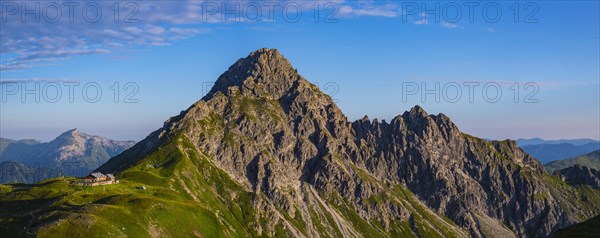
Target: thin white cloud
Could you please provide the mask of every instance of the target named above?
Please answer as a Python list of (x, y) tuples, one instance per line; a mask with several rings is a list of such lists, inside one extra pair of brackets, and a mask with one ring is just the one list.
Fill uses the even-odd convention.
[(486, 28), (486, 31), (490, 33), (494, 33), (499, 31), (498, 30), (494, 28)]
[(420, 14), (419, 15), (420, 19), (415, 21), (412, 21), (413, 24), (418, 25), (425, 25), (429, 24), (429, 22), (427, 18), (427, 14), (426, 13), (422, 13)]
[(359, 17), (363, 16), (380, 17), (394, 18), (400, 16), (402, 12), (400, 7), (394, 4), (386, 4), (381, 6), (371, 5), (363, 5), (355, 6), (345, 5), (339, 6), (338, 12), (340, 16), (344, 17), (345, 16), (354, 16)]
[[(58, 22), (49, 22), (43, 19), (39, 23), (31, 19), (25, 22), (20, 21), (20, 12), (0, 16), (9, 20), (0, 26), (0, 70), (16, 70), (45, 65), (83, 55), (100, 54), (108, 54), (132, 49), (134, 47), (148, 47), (169, 45), (176, 41), (187, 39), (209, 32), (214, 24), (227, 24), (236, 22), (253, 23), (248, 12), (237, 14), (223, 14), (224, 9), (239, 9), (249, 5), (262, 6), (259, 22), (271, 22), (282, 21), (281, 15), (279, 19), (269, 19), (270, 10), (265, 6), (276, 3), (275, 13), (280, 15), (285, 4), (299, 6), (305, 13), (302, 18), (313, 17), (308, 14), (316, 5), (321, 9), (330, 9), (326, 6), (336, 6), (334, 18), (353, 17), (373, 17), (394, 18), (401, 17), (403, 13), (399, 3), (392, 1), (349, 1), (339, 0), (317, 1), (302, 1), (294, 0), (284, 1), (234, 0), (212, 1), (193, 0), (171, 1), (145, 1), (133, 0), (137, 10), (127, 24), (125, 20), (129, 12), (125, 12), (115, 21), (111, 10), (115, 2), (107, 1), (96, 1), (104, 13), (98, 22), (86, 22), (80, 13), (84, 5), (91, 1), (77, 0), (80, 4), (73, 23), (64, 13)], [(10, 1), (18, 6), (38, 3), (26, 0)], [(62, 6), (69, 0), (57, 0), (52, 2)], [(216, 11), (208, 12), (207, 7), (217, 7)], [(418, 24), (427, 24), (426, 19), (413, 23)], [(123, 9), (129, 2), (119, 2)], [(252, 7), (246, 9), (252, 12)], [(256, 30), (261, 26), (254, 26)]]
[(78, 80), (74, 80), (65, 78), (39, 78), (33, 77), (31, 78), (14, 78), (4, 79), (0, 78), (0, 84), (23, 83), (75, 83), (79, 82)]
[(426, 25), (430, 23), (426, 20), (428, 19), (420, 19), (422, 20), (414, 21), (413, 20), (413, 24), (418, 25)]
[(451, 23), (444, 21), (442, 22), (441, 23), (442, 27), (449, 29), (452, 29), (463, 28), (463, 27), (459, 25), (454, 23)]
[(31, 67), (31, 66), (21, 63), (13, 63), (11, 64), (0, 64), (0, 71), (18, 70), (22, 69), (26, 69)]
[[(169, 14), (173, 15), (181, 8), (186, 7), (178, 2), (165, 2), (135, 1), (139, 10), (135, 16), (138, 21), (133, 23), (124, 23), (123, 19), (127, 15), (122, 16), (119, 22), (115, 23), (112, 15), (107, 13), (114, 2), (101, 1), (97, 2), (106, 12), (98, 22), (88, 22), (83, 19), (83, 14), (74, 14), (74, 20), (71, 24), (69, 16), (62, 16), (58, 22), (50, 22), (43, 19), (37, 23), (32, 17), (26, 21), (22, 21), (20, 12), (9, 14), (3, 11), (1, 18), (7, 18), (0, 28), (0, 71), (26, 69), (38, 66), (52, 65), (52, 62), (60, 61), (83, 55), (104, 54), (129, 49), (133, 46), (148, 46), (167, 45), (174, 41), (186, 39), (207, 32), (204, 26), (187, 26), (170, 25), (160, 21), (153, 20), (152, 16)], [(28, 1), (10, 1), (18, 6), (39, 3)], [(80, 5), (80, 12), (83, 5), (88, 2), (82, 1)], [(54, 1), (62, 6), (65, 1)], [(185, 3), (195, 4), (200, 1), (190, 1)], [(172, 8), (177, 5), (181, 6), (178, 8)], [(21, 10), (20, 6), (17, 10)]]

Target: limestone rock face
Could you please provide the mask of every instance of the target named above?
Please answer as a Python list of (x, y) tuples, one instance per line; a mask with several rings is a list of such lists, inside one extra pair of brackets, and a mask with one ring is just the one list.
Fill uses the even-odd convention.
[[(442, 114), (436, 116), (425, 113), (421, 107), (417, 106), (407, 112), (395, 118), (388, 124), (361, 120), (353, 124), (357, 132), (357, 143), (362, 149), (360, 157), (364, 159), (364, 166), (379, 179), (404, 184), (434, 210), (451, 218), (458, 224), (469, 228), (475, 236), (487, 236), (481, 228), (482, 220), (497, 220), (509, 225), (517, 236), (538, 235), (547, 236), (557, 227), (560, 216), (553, 217), (549, 215), (561, 213), (557, 201), (532, 199), (536, 193), (549, 193), (549, 188), (543, 183), (544, 169), (538, 161), (521, 150), (514, 141), (498, 141), (488, 142), (461, 133), (448, 117)], [(506, 230), (497, 223), (495, 229)]]
[(598, 189), (600, 189), (600, 171), (584, 166), (578, 165), (573, 165), (573, 166), (565, 168), (561, 170), (556, 171), (555, 173), (564, 180), (572, 184), (589, 185)]
[[(182, 134), (192, 143), (194, 148), (254, 196), (253, 203), (257, 217), (269, 216), (267, 225), (255, 223), (247, 225), (261, 234), (272, 235), (277, 224), (283, 224), (288, 235), (313, 237), (328, 236), (358, 237), (411, 235), (428, 237), (429, 232), (444, 236), (506, 237), (549, 236), (558, 229), (600, 213), (599, 204), (591, 204), (591, 213), (581, 214), (582, 205), (591, 201), (569, 200), (568, 194), (576, 190), (546, 173), (539, 161), (527, 154), (513, 141), (487, 141), (461, 133), (456, 125), (444, 114), (430, 115), (418, 106), (394, 118), (391, 122), (363, 119), (351, 123), (329, 96), (302, 77), (276, 49), (261, 49), (238, 61), (222, 74), (208, 94), (179, 115), (166, 121), (165, 125), (129, 150), (102, 166), (100, 171), (117, 173), (141, 163), (148, 154)], [(299, 214), (296, 218), (305, 224), (301, 230), (287, 214)]]

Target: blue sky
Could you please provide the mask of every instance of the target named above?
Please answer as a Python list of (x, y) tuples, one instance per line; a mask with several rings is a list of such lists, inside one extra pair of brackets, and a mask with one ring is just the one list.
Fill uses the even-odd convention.
[[(599, 3), (595, 1), (570, 1), (518, 2), (519, 16), (515, 23), (515, 1), (506, 1), (475, 5), (472, 22), (468, 15), (469, 8), (461, 2), (437, 2), (383, 1), (319, 1), (319, 21), (314, 23), (314, 1), (286, 1), (275, 7), (273, 18), (267, 17), (269, 1), (242, 1), (236, 12), (233, 0), (225, 4), (234, 13), (221, 18), (222, 2), (198, 1), (139, 1), (127, 10), (120, 1), (119, 22), (115, 23), (111, 7), (116, 1), (82, 2), (71, 24), (62, 1), (54, 1), (62, 8), (63, 16), (56, 22), (51, 22), (52, 14), (41, 15), (39, 23), (29, 14), (23, 22), (21, 1), (2, 1), (0, 84), (0, 136), (13, 139), (32, 138), (48, 140), (71, 128), (116, 139), (140, 139), (159, 127), (169, 117), (177, 114), (202, 97), (211, 83), (233, 63), (250, 52), (263, 47), (279, 49), (306, 78), (331, 95), (351, 121), (365, 116), (388, 120), (419, 103), (431, 114), (443, 113), (451, 117), (462, 131), (481, 137), (497, 139), (538, 137), (550, 139), (567, 138), (600, 138), (600, 76)], [(80, 14), (81, 8), (92, 3), (104, 10), (97, 22), (89, 22)], [(96, 103), (87, 102), (81, 93), (88, 84), (88, 99), (94, 98), (96, 88), (102, 89), (102, 95)], [(135, 7), (134, 22), (124, 23), (125, 13)], [(36, 103), (34, 94), (26, 94), (22, 103), (23, 87), (36, 91), (41, 101)], [(264, 14), (254, 23), (252, 12), (259, 5)], [(75, 84), (73, 102), (69, 101), (67, 84)], [(294, 23), (294, 8), (302, 8), (302, 16)], [(48, 99), (56, 96), (56, 85), (62, 93), (57, 103)], [(132, 103), (124, 103), (125, 96), (135, 91)], [(40, 9), (54, 9), (45, 1), (40, 1)], [(457, 5), (463, 14), (453, 23)], [(500, 18), (494, 21), (496, 6), (502, 11)], [(424, 87), (435, 92), (420, 97)], [(118, 103), (114, 99), (116, 82), (119, 87)], [(472, 101), (469, 96), (470, 84), (475, 84)], [(286, 6), (290, 14), (287, 18), (281, 13)], [(410, 91), (415, 84), (419, 92)], [(503, 94), (496, 98), (499, 89)]]

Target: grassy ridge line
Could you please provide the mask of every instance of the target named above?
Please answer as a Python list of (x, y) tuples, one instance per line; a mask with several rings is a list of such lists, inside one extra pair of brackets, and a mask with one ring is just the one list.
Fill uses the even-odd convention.
[[(155, 158), (165, 158), (165, 163), (156, 168), (143, 166), (148, 170), (140, 170), (141, 164), (121, 174), (123, 177), (120, 184), (97, 187), (89, 187), (69, 186), (75, 179), (58, 180), (29, 186), (21, 185), (5, 185), (1, 186), (0, 204), (2, 208), (0, 212), (2, 227), (2, 233), (11, 236), (17, 234), (24, 236), (28, 234), (22, 227), (28, 227), (30, 232), (34, 231), (43, 237), (77, 236), (84, 232), (92, 237), (96, 234), (105, 238), (105, 234), (135, 236), (150, 236), (155, 235), (179, 237), (197, 233), (212, 237), (241, 236), (248, 234), (242, 223), (236, 220), (211, 192), (206, 193), (202, 202), (196, 202), (189, 199), (188, 195), (167, 176), (174, 174), (180, 176), (176, 170), (178, 166), (187, 167), (193, 162), (170, 144), (149, 156)], [(202, 191), (211, 191), (206, 183), (196, 182), (193, 187), (204, 187)], [(29, 213), (35, 213), (33, 225), (38, 227), (34, 230), (27, 226), (32, 217)], [(18, 209), (3, 209), (9, 205)], [(206, 167), (209, 163), (204, 160), (204, 164), (199, 166)], [(192, 186), (189, 180), (185, 183)], [(38, 202), (38, 206), (30, 206)], [(160, 229), (155, 227), (160, 223)], [(147, 189), (141, 190), (142, 185)], [(210, 171), (215, 169), (205, 168)]]

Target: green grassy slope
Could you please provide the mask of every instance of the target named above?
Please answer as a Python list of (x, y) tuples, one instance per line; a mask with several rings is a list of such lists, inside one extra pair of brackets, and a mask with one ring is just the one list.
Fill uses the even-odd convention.
[(293, 233), (309, 237), (308, 218), (312, 221), (317, 233), (323, 236), (340, 236), (342, 231), (336, 220), (340, 217), (347, 221), (358, 236), (381, 237), (413, 236), (432, 237), (444, 237), (467, 236), (466, 232), (447, 219), (430, 210), (416, 199), (412, 193), (403, 187), (391, 188), (385, 193), (370, 199), (373, 204), (391, 201), (399, 204), (413, 214), (411, 219), (384, 224), (375, 220), (367, 221), (355, 212), (353, 205), (334, 193), (323, 201), (311, 195), (309, 184), (304, 191), (309, 199), (309, 215), (303, 215), (298, 212), (291, 214), (281, 210), (276, 214), (258, 210), (256, 203), (264, 200), (264, 195), (245, 191), (241, 185), (234, 181), (224, 172), (215, 166), (210, 158), (196, 151), (185, 136), (176, 136), (132, 167), (117, 175), (121, 180), (120, 184), (92, 187), (70, 185), (78, 179), (71, 178), (47, 180), (34, 185), (12, 184), (0, 186), (0, 237), (28, 236), (51, 237), (188, 237), (192, 236), (205, 237), (286, 237)]
[[(70, 237), (84, 235), (88, 237), (104, 237), (108, 235), (142, 237), (152, 236), (169, 237), (182, 237), (198, 234), (208, 237), (248, 236), (250, 234), (242, 217), (235, 214), (250, 214), (243, 205), (250, 199), (249, 194), (241, 189), (222, 172), (212, 167), (205, 158), (190, 158), (183, 152), (181, 144), (173, 143), (148, 156), (147, 161), (159, 166), (155, 167), (141, 164), (119, 175), (122, 183), (114, 185), (93, 187), (85, 187), (69, 185), (77, 179), (55, 179), (32, 185), (13, 184), (3, 186), (0, 190), (0, 214), (1, 234), (12, 236), (16, 235), (25, 236), (35, 233), (43, 237)], [(191, 168), (195, 169), (193, 176), (185, 177)], [(189, 194), (186, 190), (192, 188), (196, 193)], [(224, 200), (236, 201), (225, 205)]]

